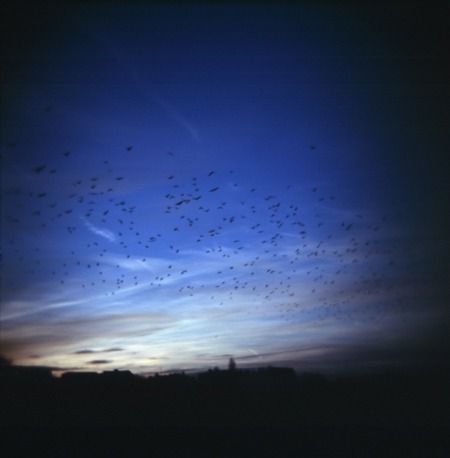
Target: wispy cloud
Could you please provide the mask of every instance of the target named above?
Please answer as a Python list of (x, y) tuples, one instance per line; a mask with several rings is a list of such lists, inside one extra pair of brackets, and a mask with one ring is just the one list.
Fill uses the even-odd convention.
[(173, 119), (177, 123), (189, 133), (192, 139), (199, 143), (200, 140), (200, 136), (197, 129), (193, 125), (182, 113), (171, 104), (167, 100), (153, 94), (149, 94), (153, 100), (157, 102), (169, 117)]
[(83, 221), (86, 227), (93, 233), (102, 237), (111, 242), (115, 242), (116, 238), (115, 234), (111, 231), (107, 229), (103, 228), (100, 228), (94, 225), (85, 219), (83, 219)]
[(164, 98), (156, 94), (155, 90), (149, 89), (149, 85), (144, 80), (141, 74), (141, 70), (136, 66), (135, 62), (123, 56), (128, 56), (132, 54), (122, 43), (115, 41), (109, 36), (104, 33), (102, 34), (88, 30), (87, 33), (95, 38), (97, 42), (100, 42), (121, 66), (125, 71), (129, 78), (141, 93), (146, 97), (159, 105), (167, 115), (177, 123), (181, 127), (186, 130), (194, 141), (200, 142), (200, 136), (198, 131), (192, 123), (178, 109)]

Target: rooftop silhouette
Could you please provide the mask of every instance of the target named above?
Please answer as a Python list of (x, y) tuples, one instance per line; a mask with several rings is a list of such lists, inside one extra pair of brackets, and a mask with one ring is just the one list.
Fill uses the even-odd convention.
[[(1, 407), (4, 419), (7, 456), (34, 456), (38, 452), (43, 456), (56, 456), (61, 449), (70, 449), (71, 456), (85, 456), (86, 450), (101, 450), (99, 456), (122, 456), (124, 448), (133, 456), (179, 456), (188, 450), (196, 456), (290, 456), (293, 452), (316, 456), (329, 456), (336, 453), (340, 456), (360, 456), (370, 447), (370, 456), (446, 456), (445, 426), (450, 409), (449, 372), (386, 373), (330, 379), (319, 373), (297, 373), (291, 368), (270, 366), (253, 369), (239, 369), (232, 360), (226, 369), (213, 368), (196, 374), (174, 373), (163, 375), (141, 376), (124, 369), (100, 372), (66, 372), (59, 378), (52, 375), (51, 368), (14, 366), (3, 359), (0, 368)], [(411, 455), (411, 451), (419, 451), (425, 455)]]

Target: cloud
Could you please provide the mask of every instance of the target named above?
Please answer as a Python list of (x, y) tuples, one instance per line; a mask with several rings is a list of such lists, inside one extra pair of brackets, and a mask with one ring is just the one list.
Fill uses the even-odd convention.
[(187, 118), (178, 110), (166, 100), (154, 94), (151, 94), (150, 97), (160, 105), (160, 106), (166, 113), (170, 117), (189, 133), (193, 140), (199, 143), (200, 139), (199, 134), (197, 130)]
[(99, 365), (107, 364), (113, 362), (112, 360), (106, 360), (100, 359), (98, 360), (93, 360), (88, 362), (88, 364)]
[(81, 306), (86, 303), (87, 299), (85, 298), (76, 298), (72, 300), (67, 300), (56, 297), (55, 298), (49, 296), (36, 299), (31, 298), (19, 301), (5, 301), (2, 312), (2, 318), (3, 324), (8, 321), (12, 321), (22, 318), (22, 319), (34, 317), (37, 318), (38, 315), (46, 312), (51, 313), (52, 310), (65, 308), (69, 309), (74, 306)]
[(132, 271), (160, 271), (163, 267), (167, 265), (167, 261), (157, 258), (152, 258), (132, 257), (124, 259), (124, 258), (118, 255), (108, 255), (104, 257), (104, 262), (108, 262), (112, 266), (120, 266), (121, 269)]
[(109, 54), (120, 64), (125, 71), (132, 82), (143, 95), (159, 105), (167, 115), (185, 130), (186, 130), (194, 141), (199, 142), (200, 138), (198, 131), (188, 119), (176, 108), (164, 98), (156, 94), (154, 90), (149, 90), (148, 85), (141, 76), (141, 71), (129, 57), (125, 58), (124, 56), (130, 56), (132, 53), (121, 43), (114, 40), (104, 32), (101, 34), (95, 31), (97, 27), (92, 27), (93, 30), (87, 30), (87, 33), (91, 36), (106, 49)]
[(84, 219), (83, 220), (83, 221), (85, 225), (91, 232), (104, 238), (111, 242), (115, 242), (116, 238), (115, 234), (111, 231), (107, 229), (97, 227), (88, 221)]
[(106, 353), (123, 351), (123, 349), (118, 347), (111, 347), (113, 348), (109, 348), (102, 350), (96, 350), (86, 349), (77, 351), (72, 354), (75, 354), (80, 355), (87, 354)]
[[(44, 359), (67, 362), (69, 355), (97, 354), (103, 352), (93, 350), (91, 348), (109, 348), (103, 343), (109, 340), (111, 335), (118, 339), (123, 338), (134, 339), (140, 336), (148, 337), (168, 329), (172, 326), (174, 318), (166, 313), (151, 312), (147, 312), (129, 315), (103, 314), (97, 316), (87, 315), (72, 317), (66, 320), (60, 320), (56, 326), (54, 320), (36, 321), (33, 317), (15, 324), (14, 328), (3, 330), (1, 338), (2, 348), (7, 356), (12, 355), (22, 358), (26, 358), (38, 348)], [(91, 347), (78, 350), (82, 341)], [(120, 351), (118, 347), (112, 347), (104, 352)], [(63, 363), (57, 361), (58, 365)]]

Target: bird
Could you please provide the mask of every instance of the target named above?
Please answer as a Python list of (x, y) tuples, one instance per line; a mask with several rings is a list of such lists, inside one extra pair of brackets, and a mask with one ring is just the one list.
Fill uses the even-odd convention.
[(45, 164), (41, 164), (41, 165), (34, 167), (33, 170), (35, 173), (41, 173), (46, 167), (46, 165)]

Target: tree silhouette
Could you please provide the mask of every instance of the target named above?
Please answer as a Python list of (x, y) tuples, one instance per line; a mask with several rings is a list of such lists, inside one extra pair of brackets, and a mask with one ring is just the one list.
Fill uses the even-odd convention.
[(230, 358), (229, 361), (228, 368), (230, 371), (234, 371), (236, 368), (236, 363), (234, 359), (232, 358)]

